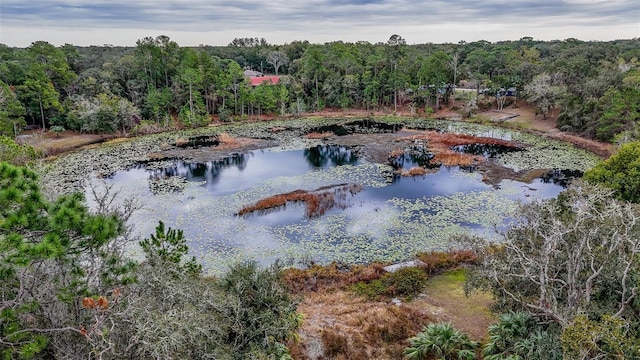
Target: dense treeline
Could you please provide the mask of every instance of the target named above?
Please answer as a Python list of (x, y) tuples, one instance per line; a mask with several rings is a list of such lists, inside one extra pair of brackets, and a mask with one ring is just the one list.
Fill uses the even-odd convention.
[[(157, 127), (175, 125), (176, 119), (183, 126), (195, 126), (208, 122), (216, 115), (224, 121), (265, 113), (284, 115), (329, 108), (354, 108), (395, 111), (401, 106), (410, 108), (413, 113), (423, 111), (430, 112), (447, 102), (453, 85), (481, 89), (486, 94), (479, 105), (475, 100), (457, 105), (469, 114), (479, 107), (498, 106), (499, 89), (516, 88), (519, 96), (533, 104), (544, 118), (556, 107), (560, 108), (558, 123), (560, 129), (610, 142), (619, 133), (635, 134), (640, 100), (640, 39), (599, 42), (585, 42), (574, 39), (546, 42), (525, 38), (515, 41), (408, 45), (400, 35), (392, 35), (387, 42), (372, 44), (367, 42), (312, 44), (304, 40), (281, 45), (270, 44), (263, 38), (237, 38), (227, 46), (181, 47), (167, 36), (140, 38), (134, 48), (106, 46), (77, 47), (69, 44), (59, 47), (39, 40), (24, 50), (0, 45), (0, 134), (14, 136), (26, 125), (62, 128), (91, 132), (127, 132), (140, 124)], [(243, 74), (245, 68), (283, 76), (279, 85), (251, 87)]]

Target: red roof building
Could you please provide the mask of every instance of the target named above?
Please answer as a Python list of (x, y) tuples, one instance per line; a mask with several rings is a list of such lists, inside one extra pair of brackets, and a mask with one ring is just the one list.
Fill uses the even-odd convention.
[(278, 84), (280, 80), (280, 76), (257, 76), (253, 77), (250, 77), (249, 80), (251, 86), (257, 86), (264, 83), (269, 85)]

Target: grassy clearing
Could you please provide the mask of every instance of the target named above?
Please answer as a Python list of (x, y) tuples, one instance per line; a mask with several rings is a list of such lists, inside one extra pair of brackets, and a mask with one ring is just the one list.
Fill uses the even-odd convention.
[(424, 291), (426, 295), (408, 304), (415, 309), (422, 309), (429, 315), (437, 319), (436, 321), (449, 321), (458, 329), (470, 335), (471, 339), (478, 341), (484, 339), (487, 335), (486, 330), (489, 325), (498, 319), (491, 314), (489, 308), (493, 300), (489, 293), (475, 293), (465, 296), (464, 285), (467, 270), (463, 268), (458, 268), (433, 277), (428, 281)]

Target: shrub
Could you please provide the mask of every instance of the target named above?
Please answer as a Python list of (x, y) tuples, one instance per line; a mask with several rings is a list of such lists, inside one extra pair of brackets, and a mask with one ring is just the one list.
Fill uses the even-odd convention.
[(406, 348), (404, 353), (407, 358), (411, 360), (418, 360), (435, 358), (445, 360), (465, 360), (471, 360), (475, 358), (475, 354), (474, 349), (478, 347), (478, 343), (471, 341), (467, 335), (454, 328), (450, 323), (436, 323), (430, 324), (424, 328), (422, 332), (409, 339), (410, 347)]
[(219, 112), (219, 117), (220, 121), (225, 122), (233, 121), (232, 120), (232, 113), (230, 110), (224, 109)]
[(416, 267), (407, 267), (388, 274), (383, 280), (388, 288), (388, 291), (393, 295), (412, 296), (420, 292), (426, 284), (427, 276), (423, 269)]
[(632, 142), (621, 146), (617, 152), (608, 159), (598, 164), (584, 174), (584, 179), (589, 182), (595, 184), (600, 184), (615, 191), (615, 196), (620, 199), (637, 203), (640, 202), (640, 142)]
[(463, 264), (475, 264), (477, 261), (477, 255), (472, 250), (456, 250), (458, 251), (446, 252), (437, 252), (421, 253), (417, 255), (417, 258), (425, 264), (424, 269), (428, 275), (440, 273), (440, 272), (452, 269)]
[(18, 144), (12, 139), (8, 137), (0, 135), (0, 161), (4, 161), (9, 162), (16, 165), (23, 165), (28, 163), (33, 160), (38, 158), (42, 155), (33, 148), (27, 145), (22, 145)]
[(410, 297), (414, 296), (422, 290), (426, 284), (427, 276), (423, 269), (416, 267), (408, 267), (400, 269), (395, 272), (385, 274), (382, 278), (373, 280), (369, 282), (360, 282), (352, 286), (352, 291), (359, 295), (371, 299), (375, 299), (384, 296), (399, 296)]
[(65, 131), (65, 128), (63, 126), (55, 125), (50, 128), (50, 132), (51, 131), (55, 133), (56, 133), (56, 137), (59, 137), (61, 133)]
[(558, 336), (552, 332), (548, 332), (540, 326), (530, 314), (522, 312), (509, 312), (501, 315), (499, 322), (491, 325), (488, 328), (489, 340), (483, 348), (483, 355), (486, 360), (498, 360), (511, 357), (516, 358), (545, 360), (562, 359), (562, 351)]

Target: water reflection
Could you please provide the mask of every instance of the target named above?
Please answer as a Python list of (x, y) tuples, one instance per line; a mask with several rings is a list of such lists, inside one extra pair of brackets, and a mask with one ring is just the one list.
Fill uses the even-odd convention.
[(311, 130), (310, 132), (316, 132), (320, 133), (331, 132), (338, 136), (344, 136), (352, 134), (389, 133), (393, 133), (402, 129), (402, 125), (396, 124), (390, 124), (373, 121), (373, 120), (366, 119), (364, 120), (355, 121), (340, 125), (326, 125)]
[(348, 165), (353, 165), (357, 163), (358, 158), (355, 152), (343, 146), (333, 145), (319, 145), (305, 150), (304, 151), (304, 156), (308, 163), (314, 167), (319, 168), (324, 168), (333, 166)]
[[(517, 200), (543, 199), (557, 196), (579, 172), (556, 170), (546, 172), (531, 182), (503, 180), (495, 187), (482, 181), (485, 173), (467, 171), (457, 166), (442, 166), (425, 175), (397, 178), (384, 187), (367, 187), (346, 197), (344, 206), (328, 208), (325, 214), (311, 219), (305, 215), (306, 204), (291, 202), (280, 210), (260, 215), (240, 217), (232, 215), (246, 206), (279, 193), (298, 189), (309, 190), (346, 181), (341, 178), (350, 168), (335, 177), (328, 178), (322, 169), (348, 164), (358, 165), (358, 151), (340, 146), (323, 146), (297, 151), (260, 150), (244, 154), (235, 154), (218, 161), (199, 163), (181, 161), (141, 164), (138, 168), (116, 173), (111, 180), (135, 191), (144, 192), (151, 178), (183, 179), (203, 183), (166, 196), (155, 196), (145, 200), (148, 212), (133, 220), (143, 236), (152, 231), (158, 219), (185, 231), (191, 251), (203, 259), (213, 254), (236, 254), (245, 252), (260, 260), (294, 251), (310, 251), (323, 260), (322, 244), (335, 244), (335, 252), (326, 250), (332, 257), (355, 253), (359, 259), (384, 253), (398, 259), (415, 250), (440, 246), (436, 239), (444, 244), (451, 231), (457, 231), (458, 227), (478, 231), (487, 230), (486, 218), (498, 225), (504, 219), (501, 204)], [(401, 167), (426, 166), (430, 161), (430, 154), (420, 147), (399, 157), (397, 165)], [(495, 196), (499, 197), (499, 203), (489, 202)], [(366, 170), (376, 173), (371, 176), (380, 176), (379, 170)], [(341, 257), (347, 261), (354, 261), (348, 257)], [(361, 164), (367, 169), (369, 164)]]
[(477, 144), (460, 145), (452, 147), (453, 150), (457, 152), (483, 156), (486, 158), (490, 159), (494, 158), (498, 155), (510, 152), (519, 151), (523, 151), (523, 149), (511, 147), (503, 145), (497, 144), (487, 144), (475, 143)]
[(268, 149), (255, 151), (244, 154), (233, 154), (220, 160), (203, 163), (198, 163), (179, 160), (175, 160), (166, 165), (155, 167), (153, 162), (141, 163), (134, 169), (114, 175), (114, 181), (130, 181), (146, 177), (150, 182), (167, 180), (176, 177), (184, 179), (190, 182), (202, 182), (204, 187), (217, 195), (228, 193), (249, 188), (267, 180), (282, 176), (298, 176), (312, 170), (344, 165), (354, 165), (358, 163), (358, 156), (355, 150), (342, 146), (334, 145), (321, 145), (301, 151), (272, 151)]
[(249, 158), (254, 154), (250, 153), (248, 154), (234, 154), (221, 160), (202, 163), (191, 163), (179, 160), (175, 161), (173, 165), (159, 169), (150, 170), (150, 178), (160, 179), (177, 176), (182, 177), (189, 181), (211, 181), (216, 178), (223, 171), (234, 167), (241, 172), (246, 168)]
[(554, 169), (545, 174), (540, 177), (541, 181), (545, 183), (552, 183), (560, 186), (564, 188), (568, 187), (574, 179), (582, 177), (583, 172), (576, 170), (572, 170)]
[(394, 170), (409, 169), (413, 167), (420, 166), (426, 169), (435, 169), (441, 166), (438, 164), (431, 164), (435, 154), (428, 151), (427, 147), (420, 145), (413, 147), (407, 151), (398, 156), (390, 158), (389, 161)]

